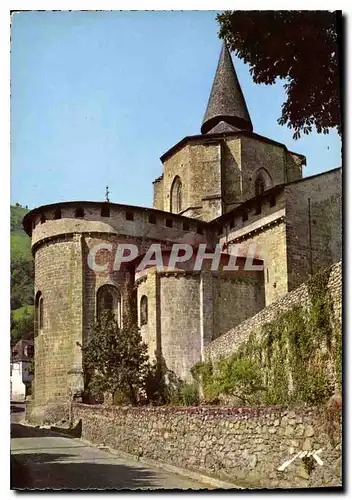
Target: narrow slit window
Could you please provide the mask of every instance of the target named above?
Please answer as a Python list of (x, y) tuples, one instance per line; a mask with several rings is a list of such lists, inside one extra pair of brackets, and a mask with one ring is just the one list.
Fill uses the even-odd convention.
[(166, 227), (172, 228), (173, 226), (173, 220), (171, 219), (166, 219)]
[(84, 216), (84, 209), (82, 207), (78, 207), (77, 209), (76, 207), (75, 213), (75, 217), (78, 218), (83, 218)]
[(35, 309), (34, 328), (34, 332), (35, 336), (42, 332), (44, 324), (44, 320), (43, 316), (44, 312), (43, 305), (43, 297), (40, 291), (38, 291), (35, 298)]
[(149, 223), (152, 224), (156, 224), (156, 216), (154, 214), (150, 214), (149, 217)]
[(129, 211), (127, 212), (126, 213), (126, 220), (130, 221), (134, 221), (134, 213)]
[(101, 209), (101, 216), (104, 217), (110, 217), (110, 210), (109, 206), (105, 205), (103, 205)]
[(43, 316), (44, 312), (43, 307), (43, 297), (41, 296), (39, 300), (39, 330), (43, 330), (44, 321)]
[(60, 210), (59, 208), (55, 210), (54, 216), (54, 220), (62, 219), (60, 218), (62, 217), (61, 208)]
[(141, 298), (140, 305), (140, 322), (141, 326), (146, 325), (148, 322), (148, 300), (146, 296), (144, 294)]

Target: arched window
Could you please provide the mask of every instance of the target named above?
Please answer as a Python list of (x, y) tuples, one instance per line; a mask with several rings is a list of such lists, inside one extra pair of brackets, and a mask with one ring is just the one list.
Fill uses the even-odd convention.
[(262, 194), (265, 190), (265, 184), (264, 180), (260, 174), (256, 179), (255, 184), (255, 194), (256, 196)]
[(182, 209), (182, 184), (180, 178), (176, 176), (172, 184), (171, 190), (171, 194), (170, 211), (173, 213), (179, 213)]
[(270, 175), (266, 169), (262, 168), (260, 168), (256, 173), (255, 177), (254, 186), (255, 196), (262, 194), (265, 191), (271, 188), (273, 185), (272, 179)]
[(113, 310), (113, 304), (114, 302), (112, 293), (109, 291), (105, 291), (103, 297), (103, 306), (104, 310)]
[(141, 298), (140, 303), (140, 325), (142, 326), (147, 324), (148, 322), (148, 300), (146, 296), (144, 294)]
[(42, 292), (38, 291), (35, 298), (35, 335), (43, 331), (44, 323), (44, 314), (43, 303), (43, 299)]
[(97, 294), (97, 320), (101, 316), (102, 312), (108, 310), (113, 311), (119, 327), (122, 328), (122, 303), (120, 291), (113, 285), (103, 285), (98, 289)]

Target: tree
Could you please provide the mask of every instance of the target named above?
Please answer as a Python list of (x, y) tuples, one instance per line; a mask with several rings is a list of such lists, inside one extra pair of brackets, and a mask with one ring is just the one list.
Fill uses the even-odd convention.
[(287, 99), (282, 106), (282, 114), (278, 121), (279, 125), (285, 125), (294, 130), (294, 139), (300, 138), (301, 132), (309, 135), (314, 125), (319, 133), (328, 133), (329, 129), (335, 127), (341, 135), (339, 83), (339, 67), (338, 36), (339, 32), (338, 13), (326, 11), (227, 11), (216, 16), (220, 26), (219, 36), (227, 42), (229, 49), (250, 66), (250, 71), (255, 83), (274, 84), (277, 78), (286, 79), (285, 88)]
[(19, 340), (24, 340), (33, 339), (34, 333), (34, 310), (33, 306), (26, 306), (16, 311), (11, 311), (11, 345), (15, 345)]
[(117, 392), (121, 391), (134, 406), (138, 401), (138, 392), (142, 389), (148, 366), (147, 346), (142, 341), (141, 335), (137, 327), (132, 321), (128, 322), (124, 328), (120, 329), (112, 311), (104, 311), (95, 326), (92, 336), (82, 348), (84, 357), (85, 367), (91, 375), (90, 380), (90, 388), (93, 394), (97, 395), (108, 392), (114, 399)]
[(33, 305), (34, 285), (34, 266), (32, 260), (21, 259), (11, 260), (11, 310), (17, 309), (26, 305)]

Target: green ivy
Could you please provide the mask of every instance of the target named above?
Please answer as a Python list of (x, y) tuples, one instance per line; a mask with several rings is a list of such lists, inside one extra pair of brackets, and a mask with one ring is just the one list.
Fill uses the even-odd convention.
[(327, 370), (329, 360), (335, 367), (338, 384), (341, 385), (341, 324), (334, 324), (333, 305), (328, 288), (330, 269), (315, 274), (307, 283), (309, 301), (303, 306), (295, 306), (290, 310), (281, 314), (274, 320), (264, 325), (259, 332), (250, 335), (248, 341), (243, 343), (231, 357), (219, 361), (214, 365), (210, 362), (200, 363), (194, 367), (192, 374), (196, 381), (202, 385), (205, 400), (217, 398), (221, 395), (234, 395), (247, 403), (258, 401), (267, 404), (305, 404), (320, 405), (325, 403), (333, 391)]

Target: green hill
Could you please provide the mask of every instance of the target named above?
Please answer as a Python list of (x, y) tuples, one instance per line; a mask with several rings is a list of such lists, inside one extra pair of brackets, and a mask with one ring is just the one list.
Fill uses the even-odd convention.
[(31, 260), (30, 238), (28, 236), (24, 231), (22, 227), (22, 220), (24, 216), (29, 210), (24, 208), (20, 206), (11, 206), (11, 232), (10, 236), (11, 246), (11, 261), (19, 259)]
[(34, 265), (31, 250), (31, 245), (29, 236), (25, 233), (22, 227), (22, 219), (29, 210), (17, 204), (11, 207), (11, 231), (10, 236), (11, 254), (11, 338), (13, 342), (23, 338), (28, 338), (32, 336), (33, 332), (33, 306), (34, 284)]

